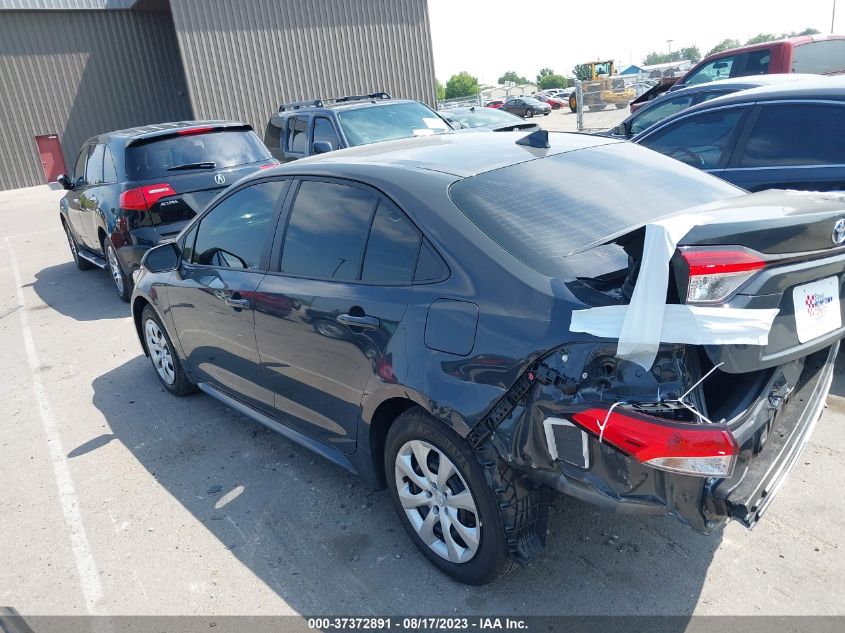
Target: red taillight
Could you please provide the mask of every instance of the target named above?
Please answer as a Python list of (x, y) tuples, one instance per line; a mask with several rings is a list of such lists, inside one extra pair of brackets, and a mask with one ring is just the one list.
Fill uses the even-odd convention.
[(207, 133), (215, 130), (214, 126), (200, 126), (202, 127), (197, 127), (181, 129), (176, 131), (176, 134), (182, 136)]
[(120, 194), (119, 200), (119, 204), (122, 209), (138, 211), (146, 211), (156, 203), (159, 199), (177, 194), (175, 191), (168, 183), (160, 183), (151, 185), (145, 185), (128, 190)]
[(694, 424), (667, 421), (644, 415), (635, 415), (614, 410), (608, 413), (608, 409), (591, 408), (571, 415), (571, 420), (590, 433), (601, 437), (603, 441), (643, 463), (662, 470), (707, 477), (729, 477), (733, 470), (739, 447), (731, 432), (723, 425)]
[(729, 249), (721, 248), (714, 249), (710, 248), (704, 249), (684, 248), (680, 252), (688, 267), (689, 281), (686, 301), (696, 303), (710, 303), (723, 301), (758, 271), (766, 267), (766, 262), (758, 253), (740, 248)]

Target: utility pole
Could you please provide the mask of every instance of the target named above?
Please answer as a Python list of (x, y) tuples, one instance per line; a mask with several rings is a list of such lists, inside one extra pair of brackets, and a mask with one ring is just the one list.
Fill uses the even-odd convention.
[(836, 0), (833, 0), (832, 16), (831, 21), (831, 34), (833, 34), (834, 30), (835, 15), (836, 7)]
[[(668, 51), (671, 55), (672, 50), (671, 48), (672, 42), (675, 40), (671, 39), (667, 39), (666, 42), (667, 40), (669, 51)], [(835, 0), (834, 1), (834, 6), (835, 4)]]

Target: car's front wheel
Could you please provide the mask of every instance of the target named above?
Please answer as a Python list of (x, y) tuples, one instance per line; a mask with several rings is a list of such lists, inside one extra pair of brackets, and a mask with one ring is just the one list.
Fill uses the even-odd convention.
[(179, 359), (175, 352), (171, 341), (160, 319), (152, 307), (148, 303), (142, 311), (142, 326), (144, 339), (150, 360), (162, 385), (170, 392), (179, 396), (183, 396), (193, 392), (196, 388), (187, 377)]
[(125, 273), (118, 257), (117, 252), (110, 239), (106, 237), (103, 241), (103, 245), (106, 256), (107, 267), (114, 284), (117, 293), (123, 301), (128, 302), (131, 296), (133, 288), (132, 278)]
[(391, 427), (387, 435), (385, 460), (386, 476), (393, 503), (407, 532), (426, 557), (443, 572), (460, 582), (475, 585), (486, 584), (509, 569), (511, 565), (504, 527), (491, 486), (487, 481), (483, 467), (472, 450), (459, 436), (419, 408), (413, 408), (400, 416)]

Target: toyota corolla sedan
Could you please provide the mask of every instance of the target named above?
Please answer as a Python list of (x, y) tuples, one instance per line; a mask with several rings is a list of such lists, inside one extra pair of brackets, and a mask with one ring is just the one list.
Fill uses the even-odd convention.
[[(771, 192), (752, 194), (649, 149), (611, 139), (540, 131), (421, 137), (340, 151), (260, 172), (238, 182), (193, 220), (175, 240), (147, 252), (131, 303), (140, 343), (163, 387), (178, 397), (198, 389), (379, 487), (385, 487), (411, 541), (442, 571), (461, 582), (481, 584), (540, 553), (545, 543), (550, 489), (623, 513), (669, 514), (704, 534), (731, 518), (750, 526), (759, 520), (795, 463), (823, 409), (843, 328), (841, 296), (845, 261), (845, 201), (833, 196)], [(722, 334), (697, 325), (659, 336), (650, 361), (631, 361), (622, 351), (622, 335), (594, 334), (575, 324), (587, 310), (631, 310), (654, 285), (654, 260), (666, 286), (657, 291), (657, 310), (738, 320), (761, 311), (769, 315), (763, 336), (751, 343), (715, 343)], [(691, 218), (693, 229), (679, 235), (663, 263), (648, 256), (644, 229)], [(729, 222), (711, 223), (706, 219), (719, 211)]]

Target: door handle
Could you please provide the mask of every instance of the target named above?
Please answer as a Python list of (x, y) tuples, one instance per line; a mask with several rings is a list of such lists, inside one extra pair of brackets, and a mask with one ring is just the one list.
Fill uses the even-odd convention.
[(351, 327), (355, 327), (363, 329), (374, 330), (378, 330), (380, 327), (380, 322), (378, 318), (370, 316), (353, 316), (345, 313), (337, 316), (336, 321), (341, 324)]
[(237, 298), (233, 296), (229, 296), (224, 299), (224, 303), (228, 306), (233, 308), (237, 310), (244, 309), (251, 309), (251, 300), (242, 298)]

